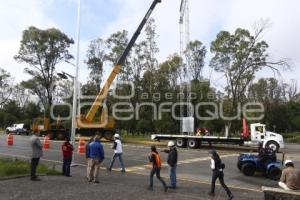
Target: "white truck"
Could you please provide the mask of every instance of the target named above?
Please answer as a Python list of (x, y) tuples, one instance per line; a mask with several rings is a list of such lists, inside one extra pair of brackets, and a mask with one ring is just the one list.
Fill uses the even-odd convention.
[(186, 135), (175, 135), (155, 134), (151, 135), (151, 139), (160, 141), (161, 140), (174, 140), (177, 147), (186, 148), (184, 147), (192, 148), (196, 148), (200, 147), (202, 143), (217, 144), (233, 144), (249, 146), (256, 146), (260, 143), (263, 143), (263, 147), (268, 147), (276, 151), (280, 149), (284, 148), (284, 143), (282, 135), (272, 132), (266, 130), (266, 124), (256, 123), (250, 125), (250, 135), (249, 130), (247, 125), (245, 121), (243, 121), (243, 132), (240, 137), (229, 137), (227, 130), (224, 137), (214, 136), (208, 136)]
[(30, 131), (30, 127), (24, 124), (12, 124), (12, 126), (6, 128), (6, 134), (13, 133), (19, 135), (24, 134), (28, 135)]

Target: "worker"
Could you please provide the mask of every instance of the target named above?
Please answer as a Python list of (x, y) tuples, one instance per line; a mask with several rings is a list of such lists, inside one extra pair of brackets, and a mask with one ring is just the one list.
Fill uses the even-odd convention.
[(114, 154), (112, 159), (110, 163), (110, 166), (106, 169), (109, 171), (111, 171), (116, 158), (118, 158), (120, 162), (121, 166), (121, 172), (125, 172), (125, 168), (122, 157), (123, 152), (122, 147), (122, 143), (120, 139), (120, 136), (117, 132), (114, 136), (114, 141), (112, 149), (114, 150)]
[(230, 190), (226, 185), (224, 181), (224, 173), (223, 171), (225, 167), (225, 164), (223, 164), (221, 159), (217, 152), (214, 150), (210, 150), (209, 152), (211, 155), (211, 162), (212, 176), (211, 190), (209, 193), (210, 196), (214, 196), (215, 194), (215, 183), (218, 178), (220, 182), (220, 183), (227, 193), (228, 197), (228, 200), (234, 199), (233, 198), (233, 196)]
[(148, 158), (149, 160), (152, 164), (152, 169), (150, 173), (150, 184), (149, 189), (152, 190), (153, 190), (153, 178), (155, 173), (156, 175), (156, 176), (158, 179), (162, 184), (164, 188), (164, 191), (167, 192), (168, 190), (168, 188), (165, 182), (161, 177), (160, 175), (161, 167), (161, 159), (159, 153), (157, 151), (156, 146), (152, 145), (154, 146), (151, 146), (151, 152)]
[(40, 140), (37, 136), (37, 131), (36, 133), (35, 131), (30, 140), (31, 144), (32, 151), (31, 160), (31, 180), (34, 181), (40, 181), (36, 174), (36, 170), (40, 159), (43, 155), (42, 145)]
[(70, 173), (70, 169), (72, 161), (72, 157), (73, 151), (74, 150), (73, 146), (70, 142), (70, 138), (66, 136), (65, 141), (62, 145), (61, 150), (62, 148), (63, 160), (62, 173), (64, 176), (71, 177)]
[(169, 141), (168, 144), (169, 149), (166, 149), (162, 151), (168, 154), (168, 157), (167, 162), (170, 168), (169, 169), (170, 180), (170, 184), (169, 188), (172, 189), (176, 189), (177, 182), (176, 177), (176, 170), (177, 166), (178, 154), (177, 149), (174, 142), (173, 141)]
[(268, 161), (275, 161), (277, 160), (275, 151), (272, 149), (268, 147), (270, 146), (263, 147), (263, 143), (261, 142), (259, 143), (258, 152), (258, 157), (260, 161), (261, 164), (264, 165), (268, 163), (270, 162)]
[(278, 185), (285, 190), (300, 190), (300, 170), (294, 168), (294, 164), (292, 160), (286, 160), (284, 164), (285, 165), (285, 169), (283, 169), (281, 177), (279, 182)]
[(86, 145), (86, 155), (87, 169), (87, 180), (89, 180), (89, 170), (90, 168), (89, 163), (90, 163), (92, 162), (89, 162), (90, 156), (90, 146), (89, 148), (90, 143), (94, 141), (94, 137), (91, 137)]
[(100, 164), (103, 162), (104, 158), (104, 150), (102, 145), (100, 142), (100, 136), (98, 135), (96, 135), (94, 141), (89, 144), (89, 154), (90, 158), (88, 162), (89, 162), (88, 167), (88, 182), (90, 182), (99, 183), (98, 176), (99, 176), (99, 172)]

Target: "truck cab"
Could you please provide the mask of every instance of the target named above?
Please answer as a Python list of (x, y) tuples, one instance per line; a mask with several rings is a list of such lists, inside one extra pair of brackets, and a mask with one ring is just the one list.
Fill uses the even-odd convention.
[(281, 148), (284, 148), (284, 144), (282, 135), (277, 133), (271, 132), (266, 130), (266, 125), (264, 124), (259, 123), (255, 123), (250, 125), (251, 139), (252, 142), (257, 143), (263, 143), (263, 148), (268, 147), (275, 151), (277, 151)]

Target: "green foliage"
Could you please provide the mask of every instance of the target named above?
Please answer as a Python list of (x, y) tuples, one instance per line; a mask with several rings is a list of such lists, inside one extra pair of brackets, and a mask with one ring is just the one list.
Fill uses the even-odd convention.
[[(2, 159), (1, 157), (0, 162), (0, 177), (20, 176), (25, 175), (29, 175), (30, 173), (30, 164), (31, 163), (16, 159), (12, 160), (13, 159)], [(53, 169), (49, 169), (46, 165), (40, 164), (37, 169), (37, 173), (39, 174), (52, 175), (58, 175), (61, 174), (57, 171)]]

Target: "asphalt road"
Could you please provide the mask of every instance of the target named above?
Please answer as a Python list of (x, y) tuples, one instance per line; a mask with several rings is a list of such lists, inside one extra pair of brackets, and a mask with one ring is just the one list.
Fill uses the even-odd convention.
[[(207, 192), (210, 184), (211, 176), (211, 171), (209, 167), (210, 159), (207, 149), (191, 150), (179, 149), (179, 159), (177, 175), (179, 180), (179, 188), (186, 188), (187, 185), (192, 185), (191, 187), (207, 188), (205, 193)], [(240, 199), (262, 199), (263, 195), (260, 191), (261, 186), (275, 186), (276, 182), (268, 179), (258, 174), (253, 177), (247, 177), (240, 173), (236, 166), (237, 157), (240, 152), (236, 151), (227, 151), (223, 150), (218, 152), (226, 166), (225, 173), (225, 180), (228, 185), (235, 193), (240, 195)], [(146, 187), (148, 181), (148, 177), (150, 166), (147, 160), (150, 147), (145, 145), (140, 145), (124, 144), (124, 153), (123, 157), (127, 170), (126, 177), (134, 178), (138, 179), (137, 185), (141, 184)], [(0, 135), (0, 157), (18, 157), (28, 159), (30, 155), (31, 151), (29, 144), (29, 137), (25, 136), (14, 136), (14, 146), (6, 146), (6, 135)], [(60, 149), (61, 142), (55, 141), (51, 141), (51, 146), (49, 150), (45, 150), (42, 162), (43, 162), (60, 167), (62, 157)], [(86, 165), (85, 156), (75, 153), (74, 161), (78, 166), (71, 169), (81, 176), (85, 176), (85, 167)], [(296, 161), (300, 166), (299, 145), (288, 145), (287, 152), (287, 157)], [(105, 151), (105, 156), (106, 158), (102, 166), (103, 170), (108, 166), (110, 159), (113, 154), (110, 143), (103, 143)], [(162, 170), (162, 176), (168, 179), (168, 169), (165, 163)], [(119, 163), (116, 161), (114, 171), (119, 171)], [(161, 153), (163, 161), (166, 161), (166, 154)], [(122, 173), (116, 172), (112, 172), (116, 177)], [(224, 191), (221, 196), (226, 196)], [(191, 196), (188, 191), (186, 195)], [(196, 192), (193, 196), (197, 198)]]

